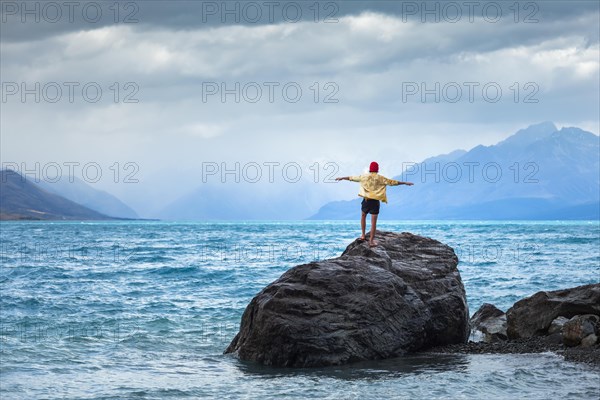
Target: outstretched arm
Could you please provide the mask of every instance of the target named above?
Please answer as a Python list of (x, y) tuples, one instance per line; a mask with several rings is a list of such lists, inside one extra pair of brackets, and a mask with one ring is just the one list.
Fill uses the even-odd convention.
[(350, 180), (350, 177), (346, 176), (347, 177), (338, 177), (334, 179), (337, 181), (346, 180)]
[(385, 178), (385, 184), (389, 186), (406, 185), (411, 186), (414, 184), (411, 182), (406, 182), (389, 179)]

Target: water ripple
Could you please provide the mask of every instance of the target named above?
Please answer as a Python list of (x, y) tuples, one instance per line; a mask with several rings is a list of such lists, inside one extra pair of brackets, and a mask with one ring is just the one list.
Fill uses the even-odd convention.
[[(64, 398), (110, 399), (133, 398), (161, 399), (166, 398), (278, 398), (301, 399), (312, 397), (337, 399), (390, 398), (490, 399), (501, 398), (598, 398), (598, 371), (567, 362), (552, 354), (524, 355), (475, 355), (423, 356), (359, 363), (348, 366), (303, 370), (270, 368), (240, 361), (221, 353), (236, 334), (244, 308), (256, 293), (292, 266), (339, 255), (359, 233), (357, 221), (304, 221), (292, 222), (164, 223), (160, 222), (44, 223), (36, 222), (2, 223), (0, 346), (3, 399)], [(408, 231), (438, 239), (454, 247), (472, 314), (484, 302), (490, 302), (505, 310), (517, 300), (541, 290), (550, 290), (597, 282), (600, 275), (600, 234), (597, 223), (575, 222), (381, 221), (378, 227), (399, 232)]]

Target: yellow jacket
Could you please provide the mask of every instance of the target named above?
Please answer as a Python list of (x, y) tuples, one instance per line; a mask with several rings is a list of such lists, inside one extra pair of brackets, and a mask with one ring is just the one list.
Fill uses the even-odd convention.
[(395, 186), (400, 184), (400, 181), (389, 179), (375, 172), (371, 172), (357, 176), (349, 176), (349, 181), (360, 182), (360, 190), (358, 195), (364, 198), (378, 200), (380, 200), (387, 203), (386, 186)]

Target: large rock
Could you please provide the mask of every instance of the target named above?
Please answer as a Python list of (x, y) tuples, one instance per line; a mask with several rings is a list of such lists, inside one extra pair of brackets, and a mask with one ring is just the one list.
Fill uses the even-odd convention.
[(406, 233), (377, 232), (378, 247), (370, 248), (367, 242), (353, 241), (340, 257), (293, 267), (253, 298), (243, 314), (239, 332), (224, 353), (235, 353), (240, 359), (257, 361), (267, 365), (304, 367), (342, 364), (360, 360), (390, 358), (431, 346), (466, 342), (469, 335), (469, 315), (464, 289), (457, 266), (458, 260), (453, 249), (435, 240)]
[(600, 315), (600, 284), (591, 284), (568, 289), (547, 292), (543, 291), (516, 302), (507, 312), (507, 332), (510, 339), (523, 338), (546, 334), (553, 320), (559, 316), (570, 318), (580, 314), (589, 314)]

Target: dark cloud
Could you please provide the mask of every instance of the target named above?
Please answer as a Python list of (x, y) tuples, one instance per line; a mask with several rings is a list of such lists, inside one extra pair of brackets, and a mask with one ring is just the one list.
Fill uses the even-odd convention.
[(149, 0), (127, 1), (59, 1), (2, 1), (1, 12), (1, 35), (4, 42), (39, 40), (50, 36), (76, 31), (94, 29), (117, 24), (130, 25), (142, 30), (166, 29), (170, 30), (207, 29), (225, 25), (262, 25), (308, 21), (319, 23), (333, 23), (339, 18), (367, 11), (382, 13), (399, 17), (404, 21), (461, 25), (477, 20), (483, 20), (500, 25), (510, 24), (551, 26), (555, 23), (567, 23), (582, 16), (599, 13), (599, 6), (597, 1), (424, 1), (338, 1), (288, 0), (270, 1), (266, 0), (250, 1), (159, 1)]

